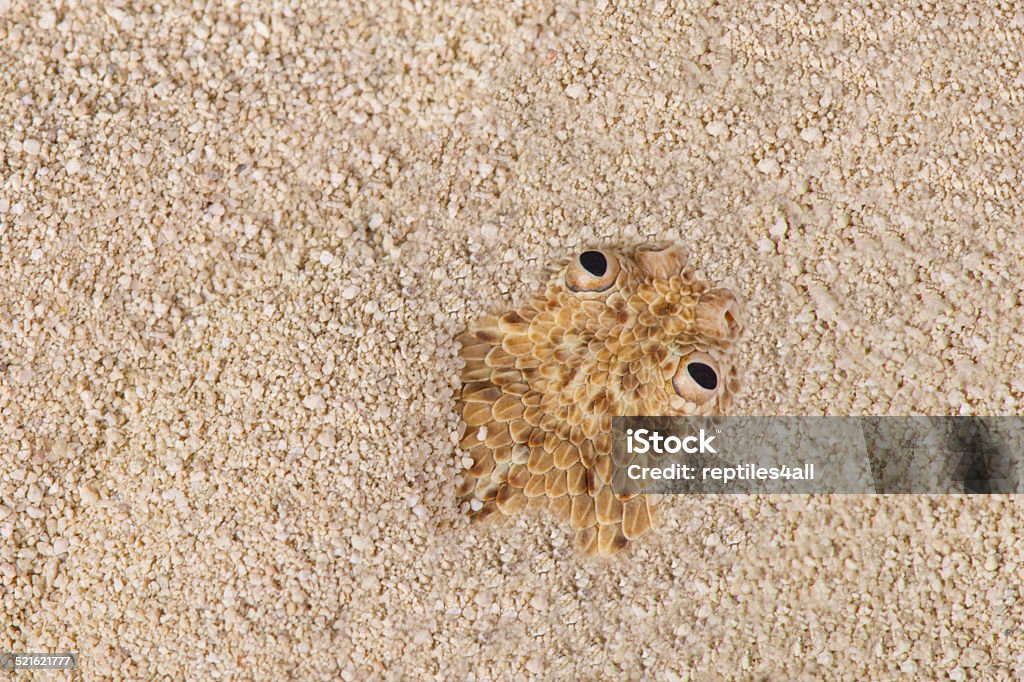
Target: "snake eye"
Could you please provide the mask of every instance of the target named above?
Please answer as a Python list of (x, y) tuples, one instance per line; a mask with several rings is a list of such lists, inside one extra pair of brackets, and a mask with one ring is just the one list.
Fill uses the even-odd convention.
[(700, 406), (709, 402), (717, 395), (720, 382), (717, 364), (710, 355), (700, 352), (696, 352), (682, 358), (672, 381), (675, 392), (681, 397)]
[(589, 250), (583, 252), (574, 260), (570, 263), (566, 271), (566, 283), (569, 289), (576, 292), (600, 292), (609, 289), (614, 283), (620, 270), (618, 262), (614, 256), (598, 250)]

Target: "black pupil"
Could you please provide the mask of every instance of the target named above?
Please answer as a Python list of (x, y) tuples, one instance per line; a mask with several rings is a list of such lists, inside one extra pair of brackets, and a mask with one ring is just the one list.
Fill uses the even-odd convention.
[(707, 390), (713, 390), (717, 387), (718, 379), (715, 370), (705, 363), (694, 362), (687, 365), (687, 371), (694, 381), (703, 388)]
[(598, 277), (604, 276), (607, 270), (607, 260), (603, 253), (599, 251), (586, 251), (579, 255), (579, 261), (582, 267), (593, 276)]

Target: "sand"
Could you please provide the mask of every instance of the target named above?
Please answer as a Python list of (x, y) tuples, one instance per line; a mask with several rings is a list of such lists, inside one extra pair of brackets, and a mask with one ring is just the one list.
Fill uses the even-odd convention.
[(1021, 63), (1024, 16), (1010, 5), (940, 4), (942, 11), (852, 2), (813, 9), (765, 2), (578, 6), (549, 2), (222, 2), (0, 2), (0, 651), (78, 651), (85, 679), (823, 679), (1004, 679), (1024, 675), (1023, 505), (1007, 497), (682, 497), (665, 500), (665, 526), (612, 561), (575, 556), (567, 529), (540, 515), (493, 527), (469, 526), (453, 499), (464, 456), (457, 449), (458, 332), (477, 315), (523, 301), (551, 262), (586, 245), (673, 240), (686, 244), (701, 275), (732, 287), (746, 298), (745, 381), (738, 414), (1014, 414), (1022, 408), (1023, 129)]

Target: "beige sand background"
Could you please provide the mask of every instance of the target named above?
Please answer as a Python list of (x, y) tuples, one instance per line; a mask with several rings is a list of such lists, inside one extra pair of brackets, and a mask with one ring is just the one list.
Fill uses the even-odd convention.
[(1006, 679), (1024, 674), (1022, 501), (1004, 498), (679, 498), (667, 503), (665, 528), (613, 561), (579, 559), (565, 530), (542, 516), (500, 527), (469, 528), (453, 500), (462, 457), (455, 449), (458, 350), (451, 337), (477, 314), (521, 302), (549, 262), (584, 245), (672, 239), (688, 244), (701, 273), (742, 291), (748, 306), (745, 414), (1007, 414), (1021, 411), (1024, 127), (1024, 15), (1009, 4), (940, 3), (941, 12), (902, 4), (689, 3), (567, 6), (554, 2), (83, 2), (0, 2), (0, 650), (79, 651), (85, 679), (685, 679), (886, 679), (905, 673), (928, 679)]

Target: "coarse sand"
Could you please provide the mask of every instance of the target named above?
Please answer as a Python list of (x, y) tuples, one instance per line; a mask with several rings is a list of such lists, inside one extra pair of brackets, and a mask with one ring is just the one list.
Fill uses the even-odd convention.
[(570, 531), (542, 514), (495, 526), (470, 526), (454, 500), (465, 454), (457, 450), (458, 332), (476, 316), (522, 302), (551, 262), (586, 245), (679, 241), (703, 277), (729, 285), (746, 299), (747, 335), (740, 352), (747, 388), (736, 414), (1013, 414), (1021, 411), (1024, 135), (1023, 14), (1010, 3), (716, 3), (384, 2), (0, 0), (0, 651), (78, 651), (83, 679), (858, 679), (1007, 679), (1024, 675), (1023, 502), (1013, 497), (673, 497), (662, 502), (664, 526), (611, 560), (581, 558), (571, 550)]

